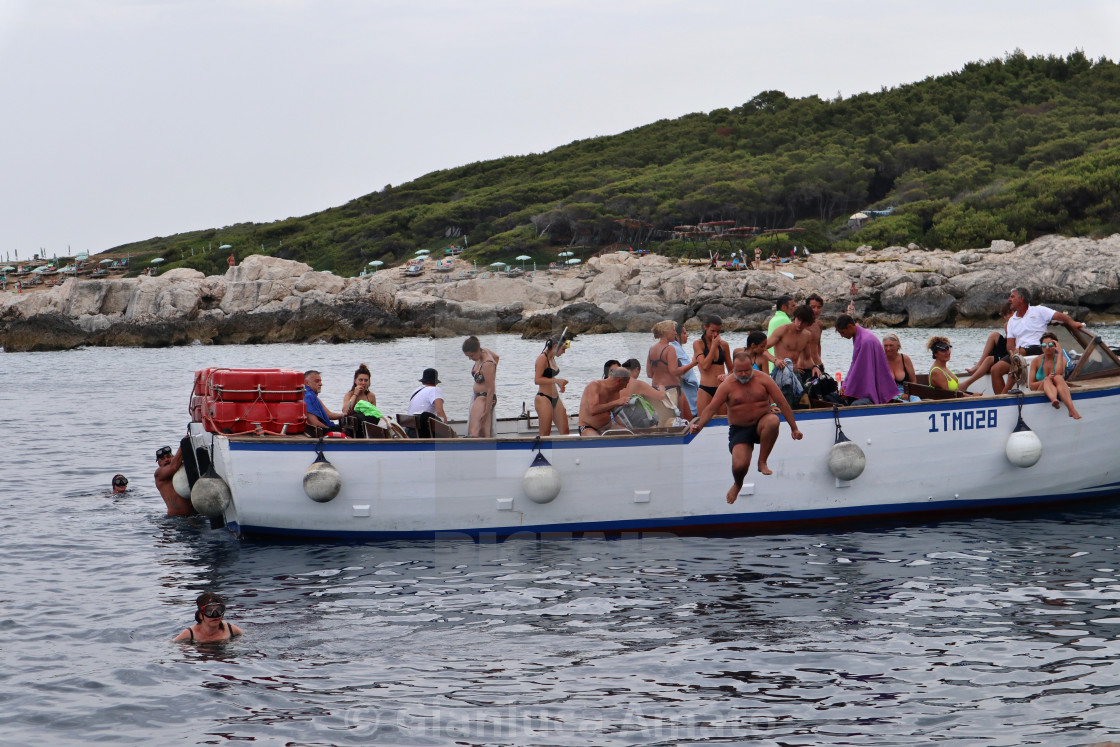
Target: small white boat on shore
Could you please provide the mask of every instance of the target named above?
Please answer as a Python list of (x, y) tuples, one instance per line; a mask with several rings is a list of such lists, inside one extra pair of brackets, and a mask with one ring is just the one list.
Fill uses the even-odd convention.
[[(527, 417), (498, 421), (497, 438), (356, 438), (315, 440), (299, 435), (224, 434), (192, 421), (189, 444), (229, 493), (218, 496), (215, 521), (240, 534), (353, 539), (452, 537), (498, 538), (519, 535), (640, 532), (745, 533), (783, 527), (812, 527), (835, 521), (1065, 503), (1120, 493), (1120, 452), (1112, 439), (1120, 418), (1120, 360), (1097, 338), (1061, 329), (1063, 348), (1082, 355), (1068, 379), (1082, 420), (1053, 407), (1041, 392), (967, 398), (918, 386), (915, 391), (930, 398), (901, 404), (797, 411), (796, 418), (804, 439), (792, 442), (785, 423), (769, 463), (774, 475), (761, 476), (753, 464), (737, 501), (728, 505), (724, 496), (731, 482), (726, 420), (716, 420), (694, 437), (684, 428), (618, 429), (599, 439), (572, 435), (538, 439), (536, 421)], [(838, 425), (862, 455), (864, 467), (837, 460)], [(1018, 442), (1034, 438), (1015, 431), (1021, 417), (1037, 437), (1040, 456)], [(314, 463), (320, 450), (329, 467)]]

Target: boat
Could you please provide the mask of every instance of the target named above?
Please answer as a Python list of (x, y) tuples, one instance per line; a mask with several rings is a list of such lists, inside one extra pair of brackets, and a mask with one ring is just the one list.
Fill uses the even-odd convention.
[[(226, 403), (220, 423), (206, 421), (206, 397), (214, 398), (215, 387), (196, 384), (186, 446), (190, 471), (210, 478), (190, 477), (192, 501), (220, 525), (239, 535), (273, 535), (356, 540), (441, 537), (500, 538), (515, 536), (644, 533), (745, 533), (791, 528), (816, 528), (840, 520), (865, 520), (1072, 502), (1120, 493), (1120, 454), (1113, 439), (1120, 416), (1120, 358), (1097, 337), (1062, 327), (1058, 336), (1078, 362), (1068, 378), (1082, 420), (1053, 407), (1041, 392), (971, 396), (911, 384), (909, 391), (918, 401), (872, 406), (837, 408), (822, 402), (795, 415), (804, 439), (794, 442), (784, 421), (769, 464), (774, 474), (761, 476), (753, 464), (735, 504), (724, 499), (731, 480), (727, 419), (716, 419), (694, 436), (685, 427), (615, 428), (598, 439), (570, 435), (539, 438), (533, 416), (498, 420), (494, 439), (462, 439), (463, 423), (442, 424), (432, 438), (400, 438), (375, 426), (361, 438), (307, 438), (295, 372), (256, 372), (253, 376), (286, 378), (282, 386), (241, 382), (247, 415)], [(289, 406), (287, 417), (272, 411), (279, 405)], [(228, 383), (219, 400), (238, 389)], [(220, 494), (210, 502), (207, 485)], [(214, 368), (199, 373), (214, 379)]]

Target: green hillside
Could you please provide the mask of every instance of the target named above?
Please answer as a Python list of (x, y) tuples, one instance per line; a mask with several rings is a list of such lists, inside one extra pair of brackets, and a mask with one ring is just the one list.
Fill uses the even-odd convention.
[[(641, 244), (668, 254), (694, 252), (707, 257), (707, 248), (751, 248), (760, 241), (767, 252), (798, 243), (817, 251), (910, 243), (953, 249), (986, 245), (992, 238), (1024, 241), (1041, 234), (1092, 235), (1120, 231), (1120, 66), (1106, 59), (1091, 61), (1078, 51), (1065, 57), (1028, 57), (1018, 51), (1001, 59), (966, 64), (959, 72), (848, 99), (790, 98), (778, 91), (765, 91), (741, 106), (661, 121), (614, 136), (577, 141), (547, 153), (505, 158), (439, 171), (358, 198), (338, 208), (267, 224), (243, 224), (158, 238), (116, 248), (144, 259), (162, 255), (167, 267), (192, 266), (210, 273), (224, 271), (227, 252), (215, 248), (230, 243), (239, 257), (259, 252), (307, 262), (317, 269), (354, 275), (372, 259), (396, 265), (424, 247), (436, 254), (452, 243), (468, 246), (465, 256), (481, 263), (527, 254), (546, 262), (567, 247), (583, 258), (612, 243)], [(711, 245), (673, 233), (674, 226), (725, 220), (766, 229), (798, 227), (799, 233), (766, 235)], [(848, 217), (855, 211), (891, 209), (893, 213), (850, 227)]]

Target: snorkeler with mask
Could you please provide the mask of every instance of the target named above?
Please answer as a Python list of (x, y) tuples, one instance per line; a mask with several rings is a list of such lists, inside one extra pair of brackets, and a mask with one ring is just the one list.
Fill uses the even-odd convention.
[(244, 632), (239, 626), (223, 621), (226, 606), (222, 597), (212, 592), (204, 592), (196, 598), (197, 609), (195, 613), (196, 624), (191, 626), (180, 633), (173, 642), (205, 643), (224, 642), (236, 636), (240, 635)]

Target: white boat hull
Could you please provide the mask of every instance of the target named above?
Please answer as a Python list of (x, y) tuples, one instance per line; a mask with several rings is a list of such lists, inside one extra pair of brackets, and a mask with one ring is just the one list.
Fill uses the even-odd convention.
[[(222, 519), (231, 530), (241, 533), (361, 539), (446, 536), (501, 537), (520, 534), (608, 532), (750, 532), (782, 525), (808, 527), (835, 520), (1068, 502), (1120, 493), (1120, 453), (1111, 437), (1120, 418), (1120, 384), (1079, 389), (1074, 399), (1084, 418), (1076, 421), (1034, 392), (1024, 398), (1023, 418), (1043, 442), (1041, 460), (1030, 468), (1015, 467), (1006, 456), (1005, 445), (1019, 418), (1016, 398), (960, 399), (840, 410), (843, 431), (866, 454), (866, 469), (848, 484), (832, 476), (826, 463), (835, 439), (834, 415), (827, 411), (805, 411), (796, 416), (805, 438), (793, 442), (785, 421), (769, 463), (774, 475), (757, 473), (757, 448), (741, 494), (734, 505), (724, 501), (731, 482), (726, 420), (715, 420), (697, 436), (675, 435), (582, 439), (576, 436), (544, 439), (538, 447), (560, 475), (561, 489), (553, 501), (541, 504), (527, 498), (521, 482), (535, 455), (533, 437), (491, 440), (325, 440), (322, 451), (341, 475), (341, 490), (332, 501), (317, 504), (304, 494), (301, 480), (315, 457), (316, 442), (309, 439), (212, 436), (215, 469), (228, 484), (234, 499)], [(210, 445), (211, 436), (195, 424), (191, 435), (196, 446)]]

